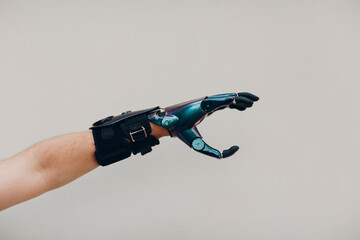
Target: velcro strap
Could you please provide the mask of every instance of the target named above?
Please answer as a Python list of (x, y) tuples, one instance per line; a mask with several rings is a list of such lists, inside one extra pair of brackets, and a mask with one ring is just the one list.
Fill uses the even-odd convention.
[(139, 151), (143, 155), (149, 152), (151, 152), (151, 146), (152, 146), (148, 140), (149, 136), (150, 138), (151, 129), (149, 121), (146, 115), (139, 115), (128, 119), (123, 122), (122, 127), (124, 134), (127, 134), (129, 139), (131, 140), (130, 144), (133, 154), (137, 154)]
[(142, 114), (125, 119), (109, 126), (105, 125), (101, 127), (92, 129), (96, 149), (95, 156), (99, 165), (105, 166), (127, 158), (131, 156), (131, 153), (136, 154), (140, 152), (143, 155), (152, 151), (152, 146), (159, 144), (159, 140), (150, 134), (151, 132), (151, 127), (146, 114)]

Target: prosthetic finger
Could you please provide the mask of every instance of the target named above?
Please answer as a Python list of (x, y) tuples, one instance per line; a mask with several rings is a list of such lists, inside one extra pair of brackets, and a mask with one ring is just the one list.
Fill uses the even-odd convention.
[(220, 152), (216, 149), (213, 148), (206, 143), (203, 139), (199, 138), (195, 138), (192, 142), (192, 148), (197, 151), (203, 154), (217, 158), (225, 158), (230, 156), (237, 152), (239, 149), (239, 147), (237, 146), (233, 146), (230, 148), (226, 150), (224, 150), (220, 155)]
[(253, 101), (248, 98), (240, 96), (239, 96), (235, 98), (235, 104), (241, 104), (247, 107), (251, 107), (253, 105)]
[(233, 96), (224, 96), (216, 97), (212, 96), (214, 97), (209, 97), (203, 100), (201, 104), (201, 108), (203, 109), (205, 113), (210, 113), (218, 109), (222, 109), (227, 106), (231, 103), (233, 102), (234, 98)]
[(244, 111), (245, 109), (253, 106), (254, 101), (257, 101), (259, 98), (256, 96), (252, 94), (248, 93), (239, 93), (237, 97), (236, 95), (234, 102), (229, 105), (229, 107), (233, 109), (234, 108), (241, 111)]
[(207, 97), (203, 100), (201, 104), (201, 108), (209, 115), (210, 115), (216, 111), (223, 109), (227, 107), (234, 108), (238, 110), (243, 111), (247, 108), (252, 107), (252, 106), (254, 102), (259, 100), (259, 97), (247, 92), (242, 92), (238, 93), (231, 93), (215, 95)]
[(225, 158), (231, 156), (239, 150), (239, 147), (235, 145), (233, 146), (232, 147), (228, 149), (223, 151), (222, 156), (223, 154), (223, 158)]
[(229, 106), (231, 109), (236, 109), (240, 111), (242, 111), (246, 110), (246, 107), (238, 105), (232, 104)]
[(185, 143), (196, 151), (209, 156), (214, 157), (219, 159), (228, 157), (234, 154), (240, 148), (237, 146), (233, 146), (230, 148), (220, 153), (220, 151), (212, 147), (205, 142), (202, 138), (196, 127), (193, 127), (193, 128), (182, 131), (178, 133), (178, 137)]
[(247, 92), (241, 92), (237, 94), (237, 96), (241, 96), (251, 99), (253, 101), (258, 101), (259, 99), (260, 98), (255, 95)]

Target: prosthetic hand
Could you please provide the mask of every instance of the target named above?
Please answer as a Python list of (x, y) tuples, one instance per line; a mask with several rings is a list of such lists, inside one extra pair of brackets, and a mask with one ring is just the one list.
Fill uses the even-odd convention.
[(166, 129), (172, 137), (177, 137), (190, 147), (199, 152), (217, 158), (225, 158), (234, 154), (240, 148), (237, 146), (233, 146), (221, 153), (216, 149), (206, 144), (196, 127), (205, 117), (210, 115), (216, 111), (226, 108), (236, 109), (242, 111), (252, 106), (259, 98), (253, 94), (244, 92), (245, 93), (233, 93), (214, 95), (193, 100), (164, 108), (156, 107), (134, 112), (129, 111), (115, 117), (109, 116), (94, 123), (92, 127), (96, 150), (95, 155), (99, 164), (103, 166), (116, 162), (139, 152), (143, 155), (151, 151), (152, 146), (159, 144), (159, 140), (152, 136), (149, 121)]
[(203, 139), (196, 126), (198, 124), (207, 116), (217, 111), (228, 107), (242, 111), (254, 104), (252, 103), (260, 98), (250, 93), (230, 93), (228, 94), (221, 94), (193, 100), (168, 107), (159, 111), (149, 114), (148, 118), (150, 121), (167, 129), (172, 137), (177, 137), (190, 147), (198, 152), (217, 158), (225, 158), (234, 154), (239, 148), (238, 146), (233, 146), (221, 153), (216, 149), (208, 145)]

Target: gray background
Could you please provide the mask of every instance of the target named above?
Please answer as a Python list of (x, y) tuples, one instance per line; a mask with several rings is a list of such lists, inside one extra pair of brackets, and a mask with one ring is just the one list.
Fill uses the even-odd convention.
[(240, 145), (240, 151), (230, 159), (219, 161), (198, 154), (176, 139), (162, 139), (161, 144), (145, 157), (136, 156), (112, 166), (98, 169), (62, 188), (6, 210), (0, 213), (0, 239), (240, 239), (341, 240), (360, 239), (360, 154), (358, 148), (360, 139), (359, 114), (360, 1), (0, 1), (0, 98), (1, 116), (0, 159), (6, 158), (41, 140), (61, 134), (86, 130), (95, 121), (108, 115), (160, 105), (165, 106), (206, 95), (237, 91), (251, 91), (262, 99), (246, 112), (223, 111), (206, 119), (199, 128), (208, 143), (222, 149), (234, 144)]

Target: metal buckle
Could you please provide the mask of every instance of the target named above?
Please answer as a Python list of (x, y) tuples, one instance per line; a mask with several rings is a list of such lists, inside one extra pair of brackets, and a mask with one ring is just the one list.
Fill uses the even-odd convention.
[(147, 138), (147, 134), (145, 129), (142, 125), (141, 127), (142, 129), (132, 132), (130, 132), (130, 135), (132, 142), (135, 142), (133, 135), (140, 132), (144, 132), (145, 138)]

